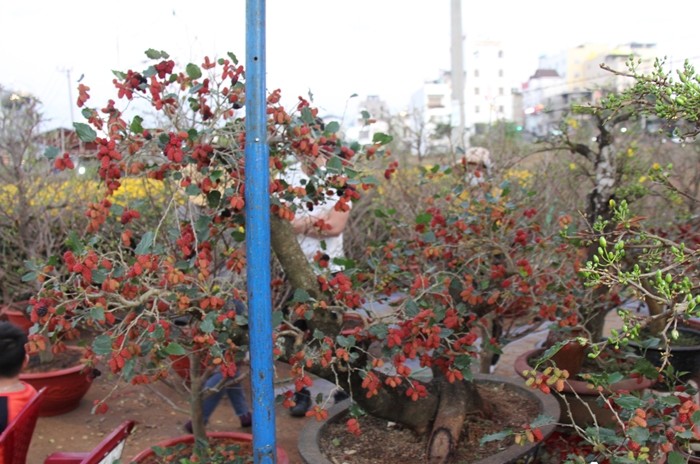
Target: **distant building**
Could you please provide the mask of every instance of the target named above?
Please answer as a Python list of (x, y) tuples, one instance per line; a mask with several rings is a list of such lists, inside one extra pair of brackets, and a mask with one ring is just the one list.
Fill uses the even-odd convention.
[[(476, 133), (479, 128), (501, 121), (513, 121), (515, 114), (521, 115), (521, 111), (514, 110), (514, 101), (511, 59), (506, 48), (502, 42), (494, 40), (465, 41), (465, 55), (464, 60), (465, 74), (464, 105), (465, 127), (467, 135)], [(459, 109), (456, 102), (452, 101), (451, 72), (445, 71), (435, 80), (427, 81), (413, 95), (407, 112), (409, 119), (416, 119), (416, 115), (422, 116), (412, 123), (414, 130), (434, 135), (434, 129), (439, 125), (447, 125), (455, 129), (459, 126)], [(438, 150), (448, 149), (449, 140), (434, 137), (421, 146), (430, 146)]]
[(502, 42), (493, 40), (479, 40), (471, 42), (466, 41), (465, 66), (466, 77), (465, 82), (465, 114), (468, 127), (477, 124), (491, 124), (501, 120), (512, 120), (512, 93), (513, 83), (510, 72), (511, 68), (508, 52)]
[(647, 73), (651, 71), (657, 52), (655, 44), (633, 42), (613, 47), (599, 44), (585, 44), (566, 50), (554, 55), (540, 57), (539, 63), (540, 67), (523, 86), (522, 94), (524, 123), (525, 131), (540, 138), (557, 131), (562, 114), (570, 109), (573, 103), (588, 103), (598, 101), (607, 91), (620, 92), (634, 84), (632, 78), (616, 74), (601, 68), (601, 63), (614, 70), (626, 72), (628, 59), (632, 56), (639, 71)]

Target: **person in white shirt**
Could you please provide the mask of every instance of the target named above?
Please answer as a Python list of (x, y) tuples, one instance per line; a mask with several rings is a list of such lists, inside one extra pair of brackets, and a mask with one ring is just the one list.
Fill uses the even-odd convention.
[[(295, 211), (295, 216), (292, 222), (292, 227), (303, 252), (311, 264), (318, 263), (319, 267), (315, 267), (316, 272), (323, 272), (324, 268), (333, 273), (342, 272), (345, 268), (335, 260), (344, 257), (343, 246), (343, 233), (347, 225), (350, 213), (349, 207), (343, 210), (336, 209), (336, 205), (340, 198), (338, 190), (329, 189), (332, 193), (326, 192), (325, 201), (315, 204), (310, 208), (303, 198), (297, 198), (294, 202), (297, 207)], [(306, 164), (298, 161), (287, 167), (282, 177), (291, 187), (306, 187), (311, 180), (311, 176), (315, 175), (322, 178), (326, 174), (325, 165), (328, 159), (327, 154), (321, 154), (311, 163)], [(295, 417), (304, 417), (311, 406), (311, 393), (306, 387), (294, 394), (295, 405), (290, 410), (290, 414)], [(348, 397), (345, 392), (339, 391), (334, 397), (337, 402)]]

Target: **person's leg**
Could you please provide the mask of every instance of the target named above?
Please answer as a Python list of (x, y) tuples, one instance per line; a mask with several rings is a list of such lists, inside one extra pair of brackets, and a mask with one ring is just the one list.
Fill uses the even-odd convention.
[(217, 386), (223, 377), (222, 373), (217, 371), (206, 382), (203, 390), (206, 396), (202, 404), (203, 415), (205, 424), (208, 423), (210, 417), (217, 406), (224, 393), (224, 389), (214, 392), (207, 391)]
[(252, 415), (250, 411), (246, 395), (243, 387), (240, 382), (225, 389), (226, 393), (233, 408), (240, 421), (242, 427), (250, 427), (252, 424)]

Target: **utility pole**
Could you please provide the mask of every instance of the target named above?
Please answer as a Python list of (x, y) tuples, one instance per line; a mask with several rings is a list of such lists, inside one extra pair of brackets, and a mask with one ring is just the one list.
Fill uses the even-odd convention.
[(453, 137), (454, 145), (463, 150), (466, 148), (465, 141), (465, 131), (466, 127), (465, 116), (465, 106), (464, 89), (465, 87), (463, 38), (462, 25), (461, 0), (451, 0), (451, 92), (453, 123), (457, 123), (457, 132)]
[(66, 69), (66, 74), (68, 86), (68, 90), (69, 104), (70, 114), (71, 124), (72, 126), (74, 122), (73, 105), (72, 89), (71, 80), (71, 71), (70, 69)]

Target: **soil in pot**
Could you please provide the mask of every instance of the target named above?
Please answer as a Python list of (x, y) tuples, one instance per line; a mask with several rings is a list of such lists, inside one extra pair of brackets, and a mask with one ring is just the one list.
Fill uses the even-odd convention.
[[(360, 420), (361, 433), (359, 437), (352, 434), (346, 428), (345, 419), (327, 423), (322, 430), (319, 439), (320, 449), (331, 462), (354, 464), (403, 463), (425, 462), (428, 436), (419, 439), (411, 430), (388, 426), (387, 421), (368, 416)], [(538, 405), (530, 399), (517, 392), (502, 385), (487, 384), (478, 384), (479, 393), (494, 406), (494, 413), (491, 419), (474, 416), (470, 417), (465, 425), (465, 432), (457, 450), (455, 462), (466, 463), (474, 462), (496, 454), (514, 441), (512, 437), (499, 441), (489, 442), (481, 446), (479, 442), (483, 436), (502, 431), (507, 428), (519, 429), (525, 424), (532, 422), (539, 414)]]

